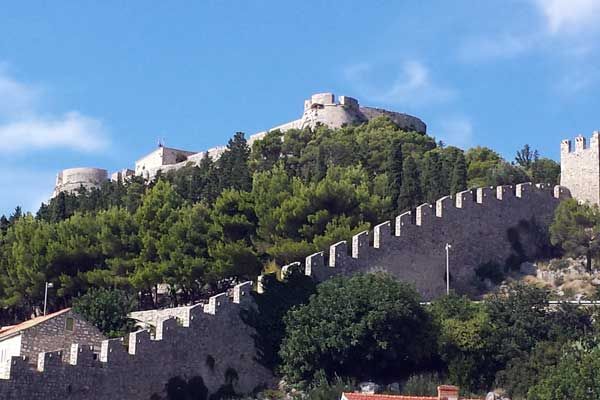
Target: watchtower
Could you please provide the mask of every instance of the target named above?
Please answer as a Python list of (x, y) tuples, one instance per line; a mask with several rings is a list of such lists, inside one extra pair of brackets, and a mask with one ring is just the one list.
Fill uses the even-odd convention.
[(586, 142), (586, 138), (580, 135), (575, 138), (575, 147), (573, 150), (571, 140), (563, 140), (561, 143), (561, 186), (564, 186), (570, 190), (572, 196), (578, 200), (595, 204), (600, 205), (600, 132), (595, 131), (592, 136), (588, 146)]

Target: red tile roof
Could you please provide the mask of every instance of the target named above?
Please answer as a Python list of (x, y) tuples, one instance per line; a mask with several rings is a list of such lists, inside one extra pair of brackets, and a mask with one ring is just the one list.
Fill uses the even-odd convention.
[(43, 322), (65, 313), (71, 310), (71, 308), (67, 308), (57, 312), (34, 318), (16, 325), (7, 326), (0, 328), (0, 340), (4, 338), (12, 335), (19, 332), (35, 326)]
[(428, 397), (416, 396), (394, 395), (367, 394), (357, 393), (343, 393), (343, 396), (348, 400), (438, 400), (438, 396)]
[[(418, 396), (396, 395), (367, 394), (357, 393), (342, 393), (343, 397), (348, 400), (438, 400), (438, 396)], [(482, 400), (480, 399), (471, 399), (461, 398), (461, 400)]]

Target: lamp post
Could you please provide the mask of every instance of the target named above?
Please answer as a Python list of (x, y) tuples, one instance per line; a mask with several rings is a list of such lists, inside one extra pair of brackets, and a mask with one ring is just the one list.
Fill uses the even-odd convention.
[(446, 292), (448, 296), (450, 293), (450, 281), (449, 262), (449, 250), (453, 247), (448, 243), (447, 242), (445, 246), (446, 256)]
[(45, 288), (44, 305), (43, 314), (45, 317), (47, 310), (47, 304), (48, 290), (49, 288), (53, 288), (53, 283), (49, 282), (45, 282)]

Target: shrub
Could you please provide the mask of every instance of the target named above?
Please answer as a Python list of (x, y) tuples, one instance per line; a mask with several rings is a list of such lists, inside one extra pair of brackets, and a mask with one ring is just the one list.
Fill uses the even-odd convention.
[(412, 375), (403, 383), (401, 392), (403, 394), (415, 396), (430, 396), (437, 393), (437, 387), (443, 382), (439, 374), (435, 373), (424, 373)]
[(481, 280), (489, 279), (492, 283), (497, 284), (501, 283), (505, 276), (503, 270), (504, 268), (497, 263), (493, 262), (488, 262), (478, 266), (475, 271), (477, 277)]

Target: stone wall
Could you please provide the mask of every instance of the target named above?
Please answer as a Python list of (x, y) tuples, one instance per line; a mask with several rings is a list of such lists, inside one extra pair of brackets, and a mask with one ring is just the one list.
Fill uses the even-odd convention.
[(250, 294), (252, 282), (235, 286), (232, 299), (225, 294), (211, 297), (207, 304), (200, 304), (190, 307), (187, 317), (182, 319), (168, 318), (160, 320), (153, 336), (148, 330), (135, 331), (124, 338), (102, 341), (99, 360), (90, 347), (74, 344), (71, 348), (68, 364), (61, 361), (65, 354), (58, 352), (42, 353), (36, 369), (32, 369), (28, 362), (19, 357), (14, 357), (5, 365), (0, 366), (0, 398), (4, 400), (63, 400), (67, 398), (74, 400), (114, 400), (118, 399), (137, 400), (149, 400), (154, 393), (162, 394), (168, 380), (177, 376), (187, 380), (200, 375), (211, 393), (217, 391), (225, 382), (225, 375), (236, 376), (234, 387), (240, 392), (250, 392), (260, 384), (273, 384), (273, 375), (255, 361), (256, 353), (253, 337), (255, 333), (240, 317), (240, 310), (254, 305)]
[[(49, 319), (23, 331), (22, 330), (21, 349), (21, 356), (25, 357), (32, 363), (37, 363), (39, 353), (44, 351), (69, 350), (72, 343), (78, 343), (82, 345), (89, 345), (99, 349), (102, 342), (105, 338), (99, 330), (93, 325), (89, 323), (72, 311), (70, 310), (66, 312)], [(67, 318), (72, 318), (74, 323), (72, 331), (65, 330)]]
[(368, 107), (360, 107), (361, 113), (369, 120), (381, 116), (385, 116), (389, 118), (401, 129), (408, 131), (413, 131), (421, 133), (426, 133), (427, 127), (425, 123), (421, 119), (407, 114), (390, 111), (383, 109)]
[(589, 147), (586, 144), (586, 138), (582, 136), (578, 136), (575, 140), (575, 149), (572, 148), (572, 144), (570, 140), (563, 140), (561, 144), (561, 185), (569, 188), (574, 198), (583, 201), (587, 201), (591, 203), (600, 205), (600, 132), (594, 132), (590, 141)]
[[(160, 147), (144, 157), (135, 162), (135, 174), (139, 176), (143, 176), (145, 171), (155, 170), (161, 167), (180, 163), (184, 163), (187, 161), (187, 157), (194, 155), (196, 152), (187, 151), (160, 146)], [(180, 158), (185, 158), (185, 160), (181, 160)]]
[(359, 272), (386, 271), (400, 280), (413, 284), (425, 299), (431, 299), (445, 293), (446, 243), (451, 245), (450, 255), (451, 287), (462, 293), (472, 290), (472, 281), (475, 269), (481, 264), (492, 261), (503, 265), (511, 255), (517, 254), (509, 233), (520, 235), (519, 242), (525, 252), (532, 251), (535, 237), (529, 234), (525, 226), (534, 222), (539, 227), (546, 228), (552, 219), (554, 211), (560, 200), (570, 196), (568, 190), (559, 186), (552, 188), (546, 185), (535, 185), (524, 183), (515, 186), (502, 186), (495, 188), (483, 188), (458, 193), (454, 198), (447, 196), (440, 199), (433, 205), (424, 204), (416, 208), (416, 212), (407, 212), (397, 217), (394, 222), (387, 221), (375, 226), (372, 232), (363, 232), (354, 236), (350, 242), (343, 241), (332, 245), (327, 253), (321, 252), (308, 256), (304, 263), (297, 263), (284, 267), (284, 270), (295, 267), (305, 268), (305, 273), (321, 281), (338, 274), (349, 275)]
[(71, 193), (77, 191), (82, 186), (88, 189), (99, 187), (104, 182), (108, 180), (108, 175), (107, 170), (98, 168), (70, 168), (59, 172), (56, 179), (56, 183), (53, 195), (54, 198), (58, 193), (63, 192)]

